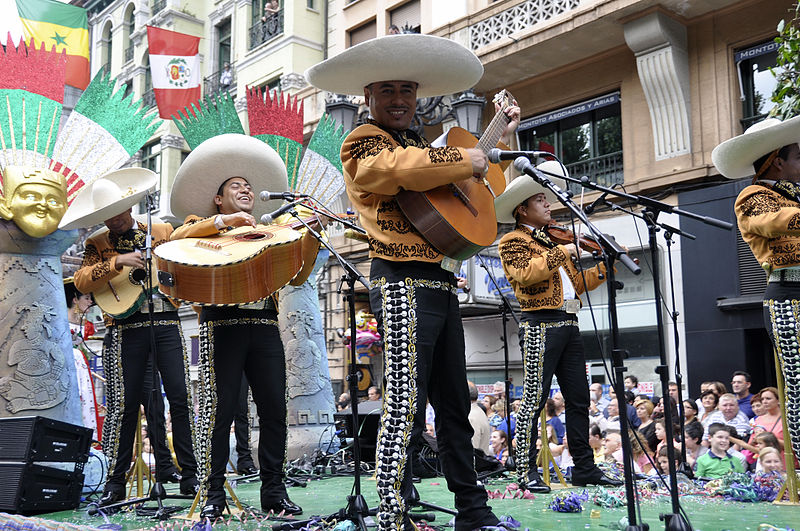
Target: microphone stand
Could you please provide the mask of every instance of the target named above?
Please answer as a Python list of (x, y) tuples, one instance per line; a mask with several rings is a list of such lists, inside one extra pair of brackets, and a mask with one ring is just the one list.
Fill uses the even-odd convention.
[[(615, 387), (618, 401), (622, 403), (619, 416), (622, 447), (624, 459), (623, 464), (628, 514), (628, 525), (625, 531), (646, 531), (650, 528), (647, 524), (637, 525), (636, 500), (632, 463), (632, 454), (631, 443), (628, 431), (627, 404), (624, 399), (623, 373), (627, 370), (622, 363), (626, 350), (619, 348), (620, 339), (616, 305), (616, 291), (618, 287), (614, 272), (615, 259), (624, 264), (633, 274), (641, 274), (641, 269), (629, 257), (626, 250), (601, 232), (589, 222), (587, 215), (570, 198), (570, 194), (559, 187), (531, 164), (526, 157), (519, 157), (513, 162), (516, 168), (533, 178), (536, 182), (552, 191), (561, 203), (569, 209), (592, 233), (603, 248), (607, 279), (608, 303), (612, 349), (612, 362), (615, 373)], [(559, 174), (553, 176), (563, 178)], [(611, 194), (616, 192), (608, 189)]]
[[(658, 266), (656, 233), (662, 225), (667, 232), (691, 237), (676, 228), (657, 222), (658, 215), (662, 212), (678, 214), (716, 227), (728, 230), (732, 229), (732, 224), (718, 219), (689, 212), (648, 197), (624, 193), (616, 190), (598, 185), (584, 176), (579, 179), (552, 174), (548, 172), (541, 172), (578, 183), (582, 186), (612, 194), (629, 200), (644, 207), (642, 218), (648, 224), (649, 242), (654, 277), (657, 326), (659, 345), (660, 365), (655, 369), (661, 379), (662, 389), (668, 389), (668, 367), (664, 342), (663, 318), (661, 312), (661, 296), (658, 287)], [(670, 490), (673, 513), (660, 515), (660, 519), (665, 522), (665, 529), (672, 531), (680, 531), (692, 529), (680, 506), (677, 488), (677, 480), (675, 464), (675, 448), (671, 443), (674, 439), (674, 430), (672, 420), (672, 409), (665, 399), (665, 425), (666, 439), (671, 442), (667, 446), (669, 464)], [(617, 395), (619, 400), (625, 395), (621, 379), (622, 370), (617, 375)], [(625, 428), (622, 424), (623, 414), (620, 416), (624, 452), (626, 434)], [(616, 367), (618, 352), (614, 348), (614, 362)], [(676, 352), (676, 372), (678, 369), (678, 356)], [(634, 522), (630, 518), (631, 509), (629, 503), (629, 522)], [(598, 233), (593, 231), (594, 237), (599, 237)], [(627, 471), (628, 460), (626, 457), (625, 463)], [(527, 159), (522, 159), (527, 163)]]

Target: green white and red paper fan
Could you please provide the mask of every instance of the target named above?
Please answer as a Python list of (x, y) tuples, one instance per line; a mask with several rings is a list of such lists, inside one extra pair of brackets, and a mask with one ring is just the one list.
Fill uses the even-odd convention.
[(345, 131), (342, 126), (338, 126), (330, 116), (323, 114), (305, 152), (294, 181), (290, 178), (290, 187), (292, 191), (310, 195), (331, 209), (334, 201), (344, 192), (345, 186), (342, 171), (340, 152), (343, 142), (349, 131)]
[(173, 115), (173, 120), (192, 151), (205, 140), (223, 134), (232, 133), (245, 135), (245, 132), (232, 100), (226, 92), (219, 96), (207, 96), (196, 103), (191, 103), (191, 108), (185, 107), (183, 112), (179, 111), (177, 117)]
[(297, 96), (293, 98), (288, 95), (276, 92), (271, 95), (269, 91), (262, 95), (261, 89), (250, 87), (247, 92), (248, 119), (250, 131), (250, 135), (263, 141), (276, 150), (284, 161), (290, 183), (295, 180), (302, 153), (304, 105), (302, 101), (298, 104)]

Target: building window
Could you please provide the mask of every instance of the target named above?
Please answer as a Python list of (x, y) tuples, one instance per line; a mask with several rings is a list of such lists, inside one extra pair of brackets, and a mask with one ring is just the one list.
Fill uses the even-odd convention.
[(112, 53), (112, 27), (111, 22), (108, 22), (103, 29), (101, 36), (101, 69), (105, 70), (107, 73), (110, 72)]
[(148, 169), (156, 173), (160, 173), (161, 169), (161, 145), (160, 140), (146, 145), (142, 149), (142, 156), (141, 167)]
[(126, 18), (126, 25), (125, 30), (126, 32), (125, 41), (124, 62), (126, 63), (133, 60), (134, 50), (134, 44), (130, 36), (135, 32), (135, 24), (134, 5), (129, 5), (129, 12)]
[(351, 47), (376, 37), (377, 35), (377, 25), (375, 20), (372, 21), (352, 30), (348, 31), (349, 45)]
[(403, 33), (420, 33), (421, 26), (420, 19), (420, 9), (419, 0), (413, 0), (389, 12), (390, 26), (396, 26)]
[(132, 84), (133, 86), (133, 79), (129, 79), (124, 82), (125, 89), (124, 87), (123, 98), (124, 99), (131, 95), (131, 94), (133, 90)]
[[(769, 111), (776, 105), (770, 98), (777, 84), (776, 75), (783, 70), (777, 67), (777, 50), (778, 46), (773, 40), (735, 52), (734, 57), (739, 75), (740, 95), (743, 105), (741, 122), (743, 131), (751, 125), (764, 119)], [(770, 67), (776, 70), (775, 76), (770, 71)]]
[(253, 0), (252, 9), (252, 24), (249, 30), (249, 48), (250, 50), (262, 44), (283, 33), (284, 17), (284, 13), (279, 0)]
[[(553, 152), (564, 163), (572, 176), (579, 177), (585, 175), (602, 185), (607, 186), (623, 182), (622, 165), (622, 138), (619, 93), (616, 92), (523, 120), (518, 130), (522, 149)], [(580, 185), (570, 185), (575, 192)]]
[(316, 10), (316, 8), (315, 4), (316, 4), (315, 0), (307, 0), (307, 8), (312, 10)]

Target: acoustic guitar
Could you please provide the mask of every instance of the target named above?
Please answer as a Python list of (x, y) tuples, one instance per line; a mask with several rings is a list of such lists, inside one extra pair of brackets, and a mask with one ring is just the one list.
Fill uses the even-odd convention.
[[(497, 236), (497, 224), (493, 200), (504, 191), (506, 183), (503, 171), (498, 164), (490, 164), (486, 175), (473, 177), (423, 192), (405, 190), (396, 195), (398, 205), (412, 224), (432, 246), (447, 257), (463, 260), (472, 256), (483, 248), (493, 244)], [(468, 148), (478, 148), (487, 153), (496, 146), (509, 122), (504, 110), (513, 104), (513, 97), (505, 89), (495, 96), (493, 101), (502, 105), (479, 140), (466, 130), (454, 126), (433, 143), (434, 148), (445, 145)]]
[(292, 280), (302, 267), (301, 233), (288, 226), (274, 225), (258, 225), (254, 228), (249, 226), (239, 227), (222, 234), (199, 238), (187, 238), (171, 241), (160, 245), (153, 250), (157, 260), (159, 288), (165, 295), (184, 302), (203, 305), (229, 305), (249, 303), (264, 299)]
[[(146, 277), (142, 270), (123, 265), (121, 272), (110, 280), (101, 288), (92, 293), (96, 303), (105, 313), (117, 319), (123, 319), (136, 312), (147, 297), (141, 283), (134, 280), (134, 271), (142, 271), (142, 277)], [(152, 275), (153, 287), (157, 286), (157, 277), (154, 270)]]

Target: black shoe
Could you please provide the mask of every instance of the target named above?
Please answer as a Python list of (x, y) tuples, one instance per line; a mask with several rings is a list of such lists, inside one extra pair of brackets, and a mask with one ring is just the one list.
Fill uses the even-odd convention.
[(237, 469), (237, 473), (240, 475), (246, 476), (258, 474), (259, 470), (252, 464), (248, 465), (245, 465)]
[(266, 505), (262, 504), (262, 510), (267, 513), (271, 511), (276, 514), (282, 513), (285, 515), (297, 515), (302, 514), (303, 508), (292, 502), (288, 497), (270, 505)]
[(177, 483), (181, 482), (182, 478), (180, 474), (176, 471), (166, 474), (162, 474), (159, 478), (160, 483)]
[(183, 479), (180, 485), (180, 494), (185, 495), (190, 495), (194, 496), (198, 493), (200, 489), (200, 485), (198, 481), (195, 477)]
[(581, 475), (573, 471), (572, 480), (572, 486), (581, 487), (592, 485), (615, 487), (624, 485), (624, 482), (610, 477), (598, 470), (595, 472), (588, 475)]
[(208, 504), (203, 507), (200, 513), (200, 519), (202, 520), (207, 518), (213, 522), (213, 521), (222, 516), (224, 506), (215, 504)]
[(519, 482), (525, 485), (525, 489), (533, 493), (539, 493), (543, 494), (551, 492), (551, 488), (538, 476), (531, 479), (526, 483)]
[(98, 503), (99, 507), (104, 507), (124, 500), (125, 498), (124, 492), (116, 491), (107, 491), (103, 493), (103, 494)]

